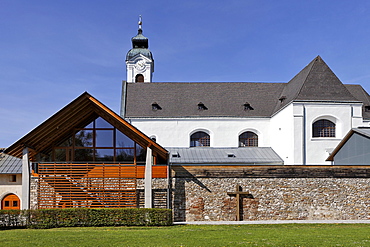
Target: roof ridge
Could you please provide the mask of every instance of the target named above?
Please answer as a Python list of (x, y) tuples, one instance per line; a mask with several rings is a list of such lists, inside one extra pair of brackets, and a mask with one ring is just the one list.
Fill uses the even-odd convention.
[[(298, 96), (301, 92), (303, 87), (307, 81), (308, 77), (310, 74), (315, 64), (319, 59), (322, 60), (322, 59), (319, 55), (315, 57), (306, 67), (307, 67), (312, 63), (311, 67), (307, 74), (306, 75), (304, 80), (300, 87), (300, 89), (299, 89), (297, 94), (293, 97), (292, 101), (294, 101)], [(297, 76), (299, 74), (298, 72)]]

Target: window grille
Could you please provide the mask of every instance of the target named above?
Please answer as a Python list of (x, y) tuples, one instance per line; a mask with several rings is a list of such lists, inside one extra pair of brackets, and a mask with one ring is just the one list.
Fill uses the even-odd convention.
[(313, 137), (335, 137), (335, 123), (334, 123), (329, 120), (323, 119), (316, 121), (313, 125)]
[(258, 147), (258, 135), (253, 132), (249, 131), (242, 133), (239, 137), (239, 147)]
[(209, 147), (210, 145), (210, 137), (207, 133), (200, 131), (191, 135), (190, 142), (190, 147)]

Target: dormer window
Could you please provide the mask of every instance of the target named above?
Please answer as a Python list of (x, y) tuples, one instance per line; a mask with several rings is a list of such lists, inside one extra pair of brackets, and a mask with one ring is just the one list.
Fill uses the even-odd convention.
[(283, 96), (279, 98), (280, 103), (283, 103), (286, 99), (288, 97), (285, 96)]
[(253, 110), (255, 109), (247, 102), (242, 106), (244, 106), (244, 110), (246, 111)]
[(365, 105), (364, 108), (365, 108), (365, 112), (370, 112), (370, 105)]
[(175, 158), (180, 158), (180, 154), (178, 152), (174, 152), (173, 154), (172, 152), (172, 157)]
[(152, 104), (152, 109), (153, 111), (162, 110), (161, 106), (157, 103), (155, 102), (153, 103)]
[(198, 110), (202, 111), (203, 110), (208, 110), (208, 108), (201, 102), (199, 102), (198, 105)]

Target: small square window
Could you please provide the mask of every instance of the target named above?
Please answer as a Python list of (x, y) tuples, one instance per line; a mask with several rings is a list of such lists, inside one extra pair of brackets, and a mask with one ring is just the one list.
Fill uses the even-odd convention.
[(9, 175), (9, 182), (16, 182), (16, 175)]
[(179, 158), (180, 156), (178, 152), (174, 152), (176, 153), (172, 153), (172, 157), (175, 158)]

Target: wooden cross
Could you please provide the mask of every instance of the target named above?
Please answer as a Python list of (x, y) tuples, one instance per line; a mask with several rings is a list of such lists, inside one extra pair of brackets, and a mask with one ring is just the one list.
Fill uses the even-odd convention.
[(228, 192), (226, 193), (230, 196), (235, 196), (236, 198), (236, 220), (239, 221), (240, 221), (240, 215), (241, 209), (240, 205), (244, 196), (245, 197), (253, 198), (252, 193), (251, 195), (248, 191), (244, 192), (242, 191), (242, 187), (240, 185), (236, 185), (236, 188), (234, 192)]

